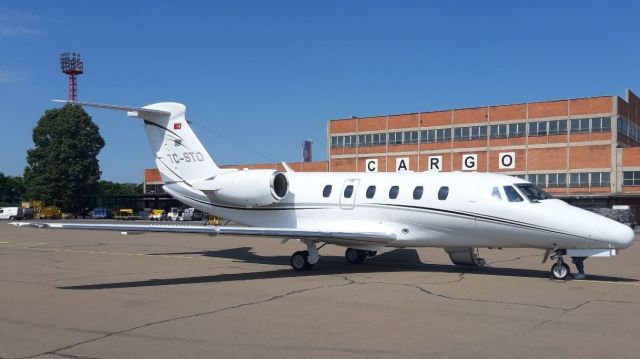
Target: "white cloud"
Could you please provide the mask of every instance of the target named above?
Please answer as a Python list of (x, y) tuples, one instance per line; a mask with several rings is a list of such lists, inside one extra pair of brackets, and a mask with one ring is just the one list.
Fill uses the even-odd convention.
[(0, 8), (0, 37), (13, 37), (27, 35), (39, 34), (41, 32), (37, 29), (37, 25), (46, 20), (44, 17), (35, 14), (11, 11), (4, 11)]
[(0, 70), (0, 84), (9, 84), (19, 82), (22, 80), (22, 76), (20, 73), (13, 71), (8, 71)]

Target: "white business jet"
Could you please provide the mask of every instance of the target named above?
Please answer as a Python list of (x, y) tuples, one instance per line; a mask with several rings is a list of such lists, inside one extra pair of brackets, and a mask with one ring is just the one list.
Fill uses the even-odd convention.
[(485, 173), (438, 172), (360, 173), (296, 173), (292, 171), (220, 169), (196, 137), (185, 115), (186, 107), (178, 103), (158, 103), (139, 108), (76, 102), (77, 105), (124, 111), (130, 116), (142, 119), (166, 192), (187, 205), (247, 227), (72, 223), (14, 223), (19, 226), (91, 230), (113, 230), (125, 233), (149, 232), (191, 233), (275, 237), (283, 240), (298, 239), (307, 249), (291, 255), (291, 266), (296, 270), (308, 270), (320, 260), (319, 245), (330, 244), (346, 247), (345, 257), (349, 263), (358, 264), (385, 247), (440, 247), (446, 251), (455, 265), (481, 267), (486, 262), (478, 256), (478, 248), (535, 248), (546, 250), (545, 260), (550, 256), (555, 262), (551, 269), (552, 277), (560, 280), (568, 277), (570, 270), (563, 257), (613, 256), (621, 249), (629, 247), (634, 239), (634, 233), (629, 227), (599, 215), (572, 206), (553, 197), (529, 182), (510, 176)]

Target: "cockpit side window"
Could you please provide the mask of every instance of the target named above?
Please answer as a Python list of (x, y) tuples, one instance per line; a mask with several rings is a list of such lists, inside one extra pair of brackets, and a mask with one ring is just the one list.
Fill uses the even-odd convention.
[(493, 187), (492, 193), (491, 196), (494, 199), (498, 200), (502, 200), (500, 192), (498, 187)]
[(510, 186), (504, 186), (503, 189), (504, 187), (505, 194), (509, 202), (521, 202), (524, 200), (523, 199), (520, 195), (515, 189), (514, 187)]
[(519, 188), (522, 193), (532, 202), (537, 202), (541, 200), (551, 199), (554, 197), (533, 184), (522, 183), (524, 184), (515, 184), (515, 186)]

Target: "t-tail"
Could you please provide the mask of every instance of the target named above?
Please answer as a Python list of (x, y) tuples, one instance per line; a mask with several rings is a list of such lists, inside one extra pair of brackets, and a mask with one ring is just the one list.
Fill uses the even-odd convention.
[(140, 108), (102, 104), (74, 102), (54, 100), (58, 102), (70, 103), (83, 106), (124, 111), (131, 117), (136, 117), (144, 120), (145, 129), (151, 149), (155, 156), (156, 163), (165, 183), (185, 182), (190, 185), (198, 182), (205, 181), (214, 177), (221, 171), (194, 133), (185, 116), (186, 106), (179, 103), (168, 102), (156, 103)]

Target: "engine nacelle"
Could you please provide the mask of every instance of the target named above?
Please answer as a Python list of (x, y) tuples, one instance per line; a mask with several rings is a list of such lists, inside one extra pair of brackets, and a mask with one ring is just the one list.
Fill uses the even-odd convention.
[(213, 194), (216, 199), (232, 204), (249, 207), (270, 205), (278, 202), (288, 195), (289, 187), (287, 178), (283, 173), (273, 170), (239, 170), (241, 171), (224, 172), (219, 174), (211, 181), (210, 186), (214, 188)]

